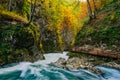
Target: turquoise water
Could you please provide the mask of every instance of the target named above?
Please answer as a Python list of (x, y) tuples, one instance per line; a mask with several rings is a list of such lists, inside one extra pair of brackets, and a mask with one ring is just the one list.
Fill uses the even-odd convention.
[(97, 75), (97, 74), (89, 72), (89, 71), (81, 69), (80, 70), (76, 70), (70, 71), (63, 69), (47, 65), (38, 65), (37, 63), (37, 65), (27, 62), (22, 62), (22, 63), (10, 65), (8, 65), (2, 68), (0, 68), (0, 80), (120, 80), (120, 70), (110, 68), (102, 67), (95, 67), (101, 70), (102, 72), (102, 74)]
[(47, 60), (40, 61), (34, 62), (36, 63), (24, 62), (14, 64), (10, 64), (2, 67), (0, 67), (0, 80), (120, 80), (120, 70), (112, 68), (104, 67), (97, 66), (96, 68), (102, 71), (102, 74), (97, 74), (90, 72), (86, 70), (81, 69), (79, 70), (74, 70), (70, 71), (63, 69), (48, 65), (50, 62), (58, 60), (61, 57), (67, 59), (68, 57), (64, 54), (52, 54), (52, 57), (51, 54), (47, 54), (49, 55), (45, 55), (46, 59)]

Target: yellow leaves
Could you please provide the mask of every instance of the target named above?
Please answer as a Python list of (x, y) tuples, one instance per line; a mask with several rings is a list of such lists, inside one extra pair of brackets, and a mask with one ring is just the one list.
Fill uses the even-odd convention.
[(113, 12), (110, 16), (110, 20), (113, 20), (116, 16), (115, 17), (115, 12)]
[[(63, 5), (60, 6), (61, 12), (60, 12), (62, 15), (60, 20), (62, 21), (59, 21), (57, 28), (57, 32), (59, 37), (58, 36), (59, 40), (59, 41), (62, 45), (63, 46), (66, 44), (62, 44), (65, 42), (65, 39), (68, 39), (63, 36), (64, 35), (68, 36), (71, 35), (75, 35), (69, 39), (71, 39), (70, 43), (71, 42), (69, 45), (73, 45), (75, 41), (75, 37), (80, 29), (79, 28), (83, 26), (80, 26), (78, 14), (75, 14), (75, 10), (74, 12), (73, 7), (69, 6), (70, 7)], [(66, 33), (62, 34), (64, 33), (60, 33), (64, 30), (66, 30)]]
[(11, 19), (15, 20), (19, 22), (28, 23), (28, 20), (25, 18), (13, 12), (5, 11), (6, 10), (1, 10), (0, 12), (0, 16), (6, 19)]
[(39, 46), (41, 50), (41, 53), (44, 53), (43, 46), (42, 42), (40, 40), (40, 45)]
[(72, 46), (73, 46), (75, 42), (75, 38), (73, 38), (71, 45)]
[(31, 34), (32, 34), (33, 37), (36, 44), (40, 43), (39, 42), (40, 33), (39, 32), (39, 26), (37, 25), (30, 24), (27, 28), (26, 26), (27, 31)]
[(61, 36), (62, 35), (58, 35), (58, 40), (61, 50), (63, 46), (63, 40)]
[(43, 48), (43, 46), (41, 42), (40, 44), (40, 48)]
[(86, 2), (82, 2), (81, 1), (79, 10), (80, 14), (79, 15), (80, 19), (82, 19), (88, 15), (87, 3)]
[[(45, 0), (41, 7), (42, 7), (40, 11), (41, 11), (40, 14), (41, 15), (47, 17), (46, 22), (48, 23), (47, 26), (48, 24), (48, 29), (52, 31), (55, 31), (57, 35), (58, 39), (57, 41), (58, 41), (61, 48), (65, 46), (66, 45), (73, 45), (75, 41), (75, 37), (80, 29), (81, 29), (82, 26), (80, 22), (79, 13), (78, 15), (79, 11), (75, 10), (74, 9), (74, 8), (76, 4), (75, 1), (72, 1), (70, 0), (70, 3), (67, 3), (66, 0)], [(73, 4), (74, 2), (75, 4)]]

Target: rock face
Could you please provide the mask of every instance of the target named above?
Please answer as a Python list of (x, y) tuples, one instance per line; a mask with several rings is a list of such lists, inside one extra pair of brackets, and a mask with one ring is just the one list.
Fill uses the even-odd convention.
[[(86, 54), (84, 55), (83, 55), (76, 57), (71, 57), (67, 60), (66, 60), (62, 58), (61, 58), (57, 61), (55, 63), (51, 63), (51, 65), (56, 66), (62, 68), (69, 69), (67, 70), (81, 69), (86, 69), (97, 74), (100, 74), (102, 72), (94, 67), (97, 66), (104, 66), (116, 68), (120, 69), (120, 63), (119, 65), (120, 60), (115, 60), (110, 58), (106, 58), (94, 56)], [(79, 53), (75, 53), (73, 54), (77, 54)]]
[(103, 66), (113, 67), (119, 69), (120, 69), (120, 64), (113, 61), (114, 62), (110, 62), (101, 64)]
[(1, 36), (0, 41), (0, 65), (4, 65), (5, 64), (17, 62), (24, 61), (29, 61), (33, 62), (39, 60), (44, 59), (43, 55), (39, 46), (39, 43), (37, 43), (38, 39), (35, 39), (40, 36), (36, 36), (40, 33), (39, 32), (36, 28), (35, 30), (36, 26), (31, 26), (33, 25), (27, 26), (26, 25), (21, 23), (22, 24), (14, 24), (16, 25), (11, 24), (7, 25), (3, 24), (5, 25), (0, 25), (0, 26), (4, 26), (0, 29), (0, 38)]
[(33, 54), (31, 55), (32, 57), (30, 61), (33, 62), (37, 60), (44, 59), (45, 59), (43, 55), (36, 45), (33, 46), (28, 50)]

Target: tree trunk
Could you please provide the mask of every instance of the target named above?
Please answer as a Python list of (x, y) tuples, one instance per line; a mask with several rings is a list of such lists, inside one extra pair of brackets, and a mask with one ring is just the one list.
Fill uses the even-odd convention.
[(92, 12), (92, 11), (89, 0), (87, 0), (87, 4), (89, 17), (90, 17), (90, 22), (93, 17)]
[(8, 7), (9, 11), (11, 11), (12, 1), (13, 0), (9, 0), (9, 9)]
[(35, 11), (36, 4), (36, 0), (34, 0), (34, 4), (33, 5), (32, 0), (31, 1), (31, 7), (30, 12), (29, 23), (31, 23), (32, 22)]
[(96, 7), (95, 0), (93, 0), (94, 12), (94, 16), (93, 14), (94, 18), (96, 18), (97, 8)]
[(88, 49), (83, 48), (85, 47), (77, 47), (79, 48), (74, 48), (69, 52), (73, 52), (77, 54), (78, 53), (90, 54), (91, 55), (99, 56), (113, 58), (120, 59), (120, 54), (109, 52), (111, 51), (102, 50), (98, 48)]
[(31, 0), (30, 11), (29, 22), (30, 24), (32, 17), (32, 7), (33, 9), (32, 4), (32, 0)]
[(12, 10), (15, 10), (17, 6), (16, 0), (14, 0), (14, 9)]

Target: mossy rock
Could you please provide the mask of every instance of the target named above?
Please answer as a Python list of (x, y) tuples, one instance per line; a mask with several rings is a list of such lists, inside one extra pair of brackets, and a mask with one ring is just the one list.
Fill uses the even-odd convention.
[(34, 45), (34, 39), (31, 33), (29, 33), (25, 30), (23, 30), (25, 29), (21, 30), (15, 34), (14, 35), (14, 40), (16, 41), (14, 46), (17, 48), (27, 48), (33, 45)]
[[(1, 65), (14, 62), (26, 61), (30, 61), (33, 62), (39, 59), (43, 59), (44, 58), (42, 53), (41, 55), (40, 47), (38, 47), (39, 43), (38, 45), (39, 34), (38, 36), (39, 32), (39, 28), (37, 27), (34, 26), (36, 25), (30, 25), (32, 24), (28, 25), (24, 24), (20, 23), (22, 24), (17, 24), (15, 25), (11, 24), (7, 25), (3, 24), (3, 26), (1, 23), (0, 28), (0, 33), (1, 31), (0, 36), (1, 37), (0, 40), (0, 65)], [(35, 44), (36, 48), (37, 49), (32, 50), (31, 47), (32, 49)]]

